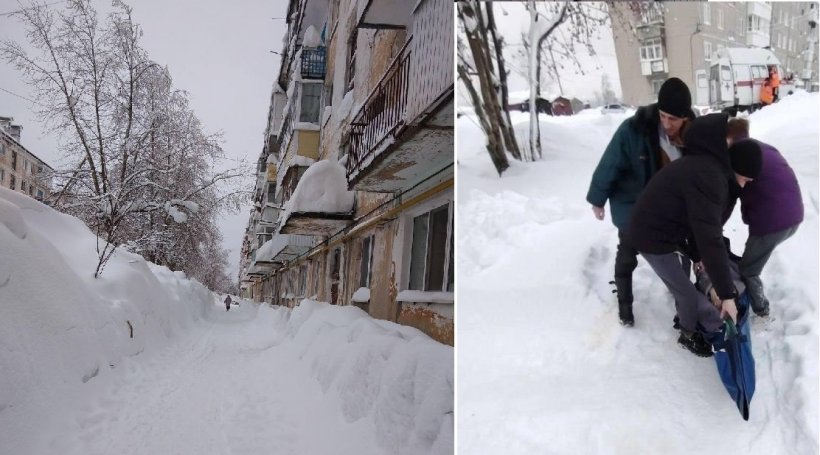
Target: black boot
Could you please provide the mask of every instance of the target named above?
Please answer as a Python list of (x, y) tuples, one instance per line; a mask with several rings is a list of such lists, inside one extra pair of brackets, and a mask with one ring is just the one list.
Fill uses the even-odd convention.
[(616, 292), (618, 297), (619, 319), (621, 324), (625, 326), (630, 327), (634, 325), (634, 317), (632, 309), (633, 298), (632, 291), (632, 282), (631, 277), (615, 277)]
[(680, 336), (677, 343), (697, 356), (702, 357), (711, 357), (713, 354), (712, 347), (699, 332), (690, 332), (684, 329), (681, 329)]

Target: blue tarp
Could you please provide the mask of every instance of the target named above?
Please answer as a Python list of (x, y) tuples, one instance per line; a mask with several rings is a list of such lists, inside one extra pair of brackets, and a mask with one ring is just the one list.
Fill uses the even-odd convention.
[(727, 391), (735, 402), (744, 420), (749, 420), (749, 407), (755, 388), (755, 364), (752, 352), (749, 317), (750, 313), (750, 299), (745, 291), (737, 300), (738, 314), (738, 321), (736, 325), (730, 321), (726, 322), (721, 330), (710, 340), (714, 349), (714, 357), (720, 377)]

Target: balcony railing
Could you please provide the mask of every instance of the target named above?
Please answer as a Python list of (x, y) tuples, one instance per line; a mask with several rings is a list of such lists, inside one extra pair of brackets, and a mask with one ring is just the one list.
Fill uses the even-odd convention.
[(409, 39), (386, 72), (384, 77), (377, 85), (351, 123), (350, 142), (350, 155), (347, 162), (347, 175), (348, 181), (353, 173), (357, 172), (366, 160), (374, 154), (377, 147), (387, 135), (392, 133), (404, 123), (408, 96), (408, 81), (410, 57)]
[(303, 48), (301, 52), (301, 74), (302, 78), (311, 79), (324, 79), (326, 71), (326, 47), (318, 47), (313, 49)]

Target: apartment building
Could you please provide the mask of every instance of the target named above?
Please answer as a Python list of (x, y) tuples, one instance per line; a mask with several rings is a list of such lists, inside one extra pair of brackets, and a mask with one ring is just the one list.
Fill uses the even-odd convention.
[(14, 124), (12, 117), (0, 117), (0, 186), (8, 188), (28, 195), (41, 201), (46, 200), (50, 194), (50, 182), (53, 169), (21, 144), (22, 126)]
[(454, 295), (453, 170), (453, 3), (446, 0), (291, 0), (288, 9), (288, 28), (280, 70), (272, 88), (267, 126), (257, 169), (255, 204), (249, 219), (242, 250), (240, 281), (244, 297), (279, 305), (295, 306), (305, 297), (340, 305), (355, 305), (377, 318), (414, 326), (441, 342), (453, 344)]
[(709, 105), (708, 77), (710, 62), (716, 52), (725, 47), (747, 47), (770, 48), (778, 58), (786, 72), (794, 74), (796, 85), (809, 90), (816, 90), (818, 78), (817, 63), (817, 2), (692, 2), (616, 3), (610, 13), (624, 103), (635, 105), (647, 104), (655, 101), (661, 84), (669, 77), (677, 77), (685, 81), (692, 91), (694, 104)]

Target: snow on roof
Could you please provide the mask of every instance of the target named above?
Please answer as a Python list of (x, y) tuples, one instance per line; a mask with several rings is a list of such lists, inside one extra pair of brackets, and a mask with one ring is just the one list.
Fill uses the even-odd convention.
[(347, 182), (345, 170), (337, 161), (323, 160), (313, 164), (307, 169), (297, 185), (292, 196), (287, 203), (285, 209), (289, 212), (348, 213), (352, 211), (354, 200), (354, 191), (347, 191)]
[(767, 49), (753, 48), (725, 48), (717, 52), (719, 58), (726, 56), (734, 64), (769, 64), (780, 65), (780, 62), (772, 51)]
[[(519, 91), (508, 92), (508, 103), (518, 103), (523, 102), (529, 100), (530, 96), (530, 90), (519, 90)], [(538, 96), (551, 102), (561, 94), (549, 91), (542, 91)]]
[(302, 46), (308, 48), (312, 48), (320, 46), (321, 42), (319, 34), (314, 26), (310, 25), (305, 31), (303, 39)]

